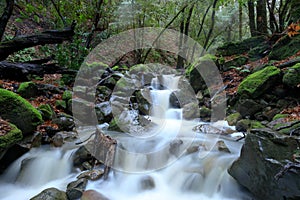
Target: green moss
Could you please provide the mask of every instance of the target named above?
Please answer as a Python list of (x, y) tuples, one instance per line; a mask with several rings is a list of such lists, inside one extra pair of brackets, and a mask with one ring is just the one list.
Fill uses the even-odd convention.
[[(300, 123), (298, 123), (290, 127), (279, 130), (278, 132), (282, 134), (289, 135), (290, 135), (293, 130), (300, 128)], [(278, 127), (283, 126), (285, 125), (283, 124), (279, 124)], [(276, 125), (275, 128), (277, 127)]]
[(9, 132), (2, 136), (0, 136), (0, 148), (8, 148), (19, 141), (23, 138), (22, 133), (23, 132), (14, 125), (10, 123), (9, 123), (11, 128), (12, 128)]
[(265, 128), (266, 127), (259, 122), (259, 121), (247, 119), (243, 119), (241, 120), (240, 120), (237, 122), (237, 126), (241, 127), (246, 130), (253, 129)]
[(283, 83), (291, 87), (297, 87), (300, 83), (300, 63), (297, 64), (292, 67), (290, 67), (284, 75), (283, 78)]
[(66, 109), (67, 107), (66, 101), (62, 100), (56, 100), (55, 105), (58, 109)]
[(52, 108), (49, 104), (42, 104), (44, 105), (40, 105), (38, 108), (40, 111), (44, 120), (48, 120), (52, 119), (55, 114), (55, 113)]
[(240, 113), (236, 112), (238, 113), (233, 113), (226, 117), (226, 119), (229, 125), (232, 126), (236, 125), (236, 123), (240, 120), (241, 120), (242, 117)]
[(268, 66), (263, 69), (252, 74), (245, 78), (242, 82), (238, 88), (238, 92), (237, 90), (238, 95), (243, 96), (255, 98), (259, 97), (262, 94), (271, 87), (279, 76), (280, 74), (280, 69), (279, 69), (274, 66)]
[(112, 119), (109, 125), (109, 126), (108, 130), (112, 131), (123, 132), (119, 127), (116, 121), (116, 119)]
[(67, 101), (72, 98), (72, 92), (68, 90), (64, 91), (64, 92), (62, 96), (62, 99), (66, 101)]
[(23, 134), (27, 134), (31, 133), (35, 130), (36, 126), (40, 125), (43, 122), (42, 117), (39, 111), (35, 108), (27, 101), (18, 95), (10, 91), (4, 89), (0, 89), (0, 115), (3, 119), (7, 119), (8, 120), (14, 124), (21, 130)]
[(273, 117), (272, 121), (275, 120), (282, 118), (285, 118), (289, 116), (288, 114), (277, 114)]
[(270, 60), (282, 60), (297, 53), (299, 51), (300, 47), (300, 36), (295, 36), (290, 38), (290, 37), (286, 35), (280, 41), (274, 45), (269, 57)]
[(247, 63), (248, 62), (248, 58), (245, 56), (239, 56), (235, 58), (234, 59), (229, 61), (225, 63), (224, 63), (223, 67), (223, 71), (225, 71), (229, 70), (232, 66), (237, 67), (239, 67)]
[(37, 96), (38, 92), (38, 89), (35, 83), (33, 82), (24, 82), (20, 84), (18, 89), (17, 92), (18, 93), (23, 97), (26, 98), (34, 97)]

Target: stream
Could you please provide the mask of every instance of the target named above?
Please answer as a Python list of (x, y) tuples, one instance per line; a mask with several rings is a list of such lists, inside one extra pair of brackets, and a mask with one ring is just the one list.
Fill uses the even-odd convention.
[[(165, 76), (163, 89), (157, 87), (158, 79), (153, 79), (151, 86), (152, 109), (150, 119), (156, 126), (147, 133), (140, 135), (104, 131), (119, 142), (113, 167), (107, 180), (89, 181), (86, 190), (91, 189), (95, 190), (112, 200), (146, 200), (150, 199), (165, 200), (180, 200), (185, 199), (194, 200), (198, 199), (209, 200), (238, 200), (251, 198), (226, 171), (233, 161), (238, 158), (243, 142), (236, 142), (232, 136), (222, 136), (214, 134), (195, 133), (192, 128), (204, 122), (182, 120), (182, 109), (170, 108), (169, 99), (171, 92), (177, 88), (178, 77)], [(65, 191), (67, 184), (75, 180), (80, 173), (79, 170), (72, 169), (72, 156), (76, 149), (63, 148), (53, 148), (47, 145), (37, 149), (33, 149), (14, 162), (0, 178), (0, 200), (27, 200), (48, 188), (54, 187)], [(219, 140), (223, 140), (230, 152), (219, 151), (216, 144)], [(225, 121), (220, 121), (213, 124), (221, 127), (228, 126)]]

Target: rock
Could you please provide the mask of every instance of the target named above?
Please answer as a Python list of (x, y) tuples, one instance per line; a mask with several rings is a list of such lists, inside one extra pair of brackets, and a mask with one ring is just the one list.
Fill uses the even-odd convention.
[(216, 145), (217, 145), (218, 151), (219, 151), (227, 153), (231, 153), (229, 149), (226, 145), (224, 141), (223, 140), (219, 140)]
[(83, 178), (94, 181), (95, 180), (97, 180), (101, 178), (104, 173), (104, 171), (102, 170), (89, 170), (91, 171), (87, 171), (80, 174), (77, 178), (79, 179)]
[(217, 127), (210, 124), (201, 124), (196, 126), (193, 129), (193, 131), (201, 133), (212, 134), (221, 134), (225, 135), (230, 134), (236, 131), (226, 127)]
[(277, 108), (272, 109), (271, 107), (267, 107), (267, 109), (266, 107), (262, 113), (263, 117), (267, 119), (269, 121), (271, 121), (275, 115), (279, 113), (281, 111)]
[(12, 146), (22, 139), (23, 138), (22, 131), (15, 126), (14, 124), (8, 123), (8, 124), (10, 127), (12, 129), (3, 135), (0, 135), (0, 149), (6, 149)]
[(224, 44), (222, 47), (217, 48), (217, 55), (228, 56), (239, 54), (239, 55), (252, 49), (258, 46), (262, 43), (266, 41), (265, 40), (264, 36), (259, 36), (257, 37), (252, 37), (239, 42), (235, 42), (235, 43), (232, 42)]
[(42, 133), (38, 132), (35, 132), (31, 140), (31, 143), (30, 148), (36, 148), (41, 146), (43, 137)]
[(178, 139), (179, 140), (173, 140), (170, 144), (169, 150), (170, 154), (175, 155), (173, 156), (179, 157), (181, 152), (180, 151), (180, 147), (183, 143), (183, 141)]
[(224, 63), (222, 67), (222, 71), (227, 71), (231, 69), (231, 67), (239, 67), (247, 63), (248, 62), (248, 58), (245, 56), (238, 56), (236, 57), (231, 60)]
[(43, 120), (49, 120), (53, 119), (56, 115), (56, 114), (50, 104), (42, 104), (44, 105), (40, 105), (38, 108), (38, 109), (41, 113)]
[(35, 196), (30, 199), (31, 200), (68, 200), (66, 193), (55, 188), (49, 188), (42, 191), (42, 192)]
[(135, 94), (138, 105), (138, 109), (140, 114), (143, 115), (148, 115), (150, 114), (151, 104), (150, 105), (151, 99), (150, 90), (146, 88), (145, 89), (137, 91)]
[(33, 82), (24, 82), (20, 84), (18, 89), (17, 92), (19, 94), (24, 98), (29, 98), (38, 96), (39, 91), (37, 85)]
[(21, 130), (23, 135), (25, 136), (33, 133), (37, 126), (41, 124), (43, 122), (42, 117), (38, 110), (33, 107), (30, 103), (18, 95), (14, 93), (7, 90), (1, 89), (0, 90), (0, 115), (3, 119), (7, 120), (15, 125)]
[(208, 108), (204, 106), (203, 105), (200, 109), (200, 118), (204, 121), (210, 121), (211, 113), (211, 109)]
[(269, 53), (270, 53), (270, 50), (271, 46), (268, 41), (265, 41), (259, 44), (255, 47), (251, 49), (248, 53), (249, 60), (251, 61), (255, 61), (260, 59), (264, 57)]
[(289, 116), (288, 114), (279, 114), (281, 113), (277, 114), (272, 118), (272, 121), (282, 118), (285, 118)]
[(197, 103), (192, 102), (183, 106), (183, 118), (187, 120), (189, 120), (196, 119), (200, 117), (200, 110)]
[(151, 176), (147, 175), (148, 176), (143, 176), (145, 177), (141, 178), (140, 182), (140, 186), (142, 190), (150, 190), (155, 188), (155, 182), (153, 178)]
[(280, 69), (279, 69), (274, 66), (268, 66), (263, 69), (256, 72), (255, 72), (244, 79), (239, 86), (237, 91), (237, 95), (251, 98), (256, 98), (265, 93), (270, 88), (276, 84), (279, 79), (280, 75)]
[(110, 102), (101, 102), (103, 103), (96, 104), (95, 109), (96, 109), (96, 113), (98, 120), (99, 123), (110, 122), (112, 118), (112, 108)]
[(298, 36), (290, 37), (287, 35), (286, 35), (280, 39), (273, 47), (271, 52), (269, 55), (269, 60), (283, 60), (286, 58), (295, 54), (299, 51), (300, 47), (300, 37)]
[(242, 119), (242, 117), (240, 113), (238, 112), (234, 113), (233, 113), (226, 117), (226, 120), (230, 126), (235, 126), (238, 121)]
[(243, 117), (253, 117), (257, 112), (262, 110), (263, 108), (263, 106), (255, 101), (256, 100), (245, 98), (240, 98), (236, 103), (234, 106), (236, 111), (239, 112), (242, 116)]
[(52, 138), (52, 145), (55, 147), (62, 147), (64, 143), (64, 139), (61, 133), (56, 133)]
[(73, 163), (74, 167), (78, 167), (80, 168), (82, 167), (82, 163), (91, 161), (93, 158), (91, 154), (87, 149), (85, 146), (82, 146), (74, 153), (73, 158)]
[(100, 193), (94, 190), (88, 190), (84, 191), (84, 192), (80, 200), (109, 200), (109, 199)]
[(65, 90), (62, 96), (62, 100), (66, 101), (66, 102), (71, 99), (72, 99), (72, 95), (73, 95), (71, 91), (67, 90)]
[(288, 162), (292, 162), (294, 151), (298, 148), (299, 140), (292, 137), (277, 137), (278, 134), (274, 132), (262, 130), (258, 131), (254, 130), (246, 136), (245, 143), (242, 148), (240, 158), (234, 162), (228, 171), (230, 175), (234, 177), (239, 183), (245, 187), (254, 195), (256, 199), (263, 199), (267, 200), (280, 199), (299, 199), (300, 183), (300, 169), (288, 170), (278, 180), (276, 176)]
[(79, 178), (78, 180), (72, 182), (67, 185), (67, 189), (66, 192), (68, 199), (73, 200), (73, 199), (77, 199), (81, 198), (82, 195), (86, 187), (87, 183), (87, 179), (83, 178)]
[(263, 125), (258, 121), (246, 119), (241, 119), (243, 120), (239, 120), (236, 125), (236, 130), (240, 132), (246, 132), (251, 129), (265, 128), (265, 126)]
[(67, 109), (67, 105), (66, 101), (62, 100), (56, 100), (55, 105), (57, 109), (67, 110), (65, 109)]
[(300, 129), (300, 120), (288, 121), (287, 123), (286, 120), (283, 118), (279, 118), (279, 119), (271, 121), (271, 122), (267, 124), (268, 126), (269, 127), (276, 131), (277, 131), (282, 134), (289, 135), (298, 135), (298, 133)]
[(60, 114), (60, 115), (56, 117), (58, 118), (53, 119), (52, 122), (53, 123), (58, 125), (59, 130), (70, 131), (72, 131), (75, 126), (75, 123), (73, 117), (69, 115), (65, 114)]
[(300, 63), (297, 64), (292, 67), (288, 68), (288, 69), (284, 74), (282, 81), (284, 84), (290, 87), (295, 88), (299, 85), (300, 85)]
[(110, 96), (112, 92), (113, 91), (109, 89), (109, 88), (105, 86), (99, 85), (98, 87), (97, 85), (96, 93), (96, 97), (98, 97), (102, 102), (104, 101), (108, 101)]

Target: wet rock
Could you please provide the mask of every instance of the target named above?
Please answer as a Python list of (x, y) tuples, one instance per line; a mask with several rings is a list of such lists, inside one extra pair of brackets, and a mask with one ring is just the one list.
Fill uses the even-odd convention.
[(42, 191), (42, 192), (35, 196), (30, 199), (31, 200), (68, 200), (66, 193), (55, 188), (49, 188)]
[(236, 131), (232, 129), (227, 127), (217, 127), (210, 124), (202, 124), (195, 126), (193, 129), (193, 131), (201, 133), (212, 134), (221, 134), (225, 135), (230, 134)]
[(293, 161), (293, 155), (299, 144), (299, 138), (297, 139), (293, 137), (278, 137), (278, 133), (267, 130), (259, 129), (261, 130), (252, 130), (251, 133), (246, 136), (245, 143), (242, 148), (240, 158), (234, 162), (228, 171), (239, 183), (245, 187), (258, 199), (274, 200), (274, 198), (279, 199), (299, 199), (300, 183), (300, 169), (296, 168), (292, 170), (287, 170), (280, 178), (276, 176), (284, 167), (288, 163)]
[(52, 138), (52, 145), (55, 147), (62, 147), (64, 143), (64, 138), (62, 134), (60, 133), (56, 133)]
[(222, 152), (231, 153), (231, 152), (227, 146), (226, 145), (224, 141), (223, 140), (219, 140), (216, 145), (217, 145), (218, 150)]
[(86, 148), (85, 146), (81, 146), (74, 154), (73, 159), (73, 163), (74, 167), (78, 167), (80, 168), (82, 167), (82, 163), (91, 161), (93, 158), (91, 154)]
[[(238, 88), (237, 95), (252, 98), (256, 98), (263, 94), (278, 82), (280, 77), (280, 69), (274, 66), (268, 66), (263, 69), (256, 72), (246, 77), (241, 83)], [(247, 108), (251, 108), (250, 106)], [(243, 114), (242, 112), (239, 113)]]
[(4, 119), (8, 120), (19, 128), (24, 136), (27, 135), (32, 134), (38, 125), (39, 125), (43, 122), (42, 117), (39, 111), (35, 108), (27, 101), (18, 95), (14, 93), (4, 89), (0, 89), (0, 116)]
[(84, 191), (82, 196), (80, 200), (110, 200), (102, 194), (94, 190), (87, 190), (85, 191)]
[(144, 115), (148, 115), (150, 114), (151, 104), (150, 105), (151, 99), (150, 90), (146, 88), (145, 89), (138, 91), (135, 93), (137, 104), (138, 102), (138, 109), (140, 114)]
[(190, 103), (183, 106), (183, 118), (187, 120), (190, 120), (199, 118), (200, 114), (200, 110), (197, 103), (193, 102)]
[(180, 156), (180, 147), (183, 143), (183, 141), (181, 140), (175, 140), (171, 142), (170, 145), (169, 152), (173, 155), (178, 156), (176, 157)]
[(100, 169), (98, 170), (92, 170), (81, 173), (77, 178), (79, 179), (83, 178), (94, 181), (95, 180), (97, 180), (101, 178), (104, 173), (104, 171)]
[(87, 183), (87, 179), (83, 178), (79, 178), (78, 180), (72, 182), (67, 185), (67, 189), (66, 192), (68, 199), (77, 199), (81, 198), (82, 195), (86, 187)]
[(111, 121), (112, 117), (112, 108), (110, 102), (101, 102), (103, 103), (96, 104), (95, 109), (96, 109), (96, 113), (99, 123), (102, 123)]
[(150, 190), (155, 188), (155, 183), (154, 179), (150, 176), (144, 176), (140, 181), (141, 186), (140, 184), (140, 186), (142, 190)]
[(31, 148), (36, 148), (41, 146), (43, 137), (42, 133), (38, 132), (34, 133), (34, 134), (31, 140)]
[(58, 116), (56, 117), (58, 118), (53, 119), (52, 122), (58, 125), (60, 131), (61, 130), (68, 131), (72, 131), (75, 126), (74, 120), (72, 116), (66, 114), (62, 114)]
[(211, 109), (208, 108), (204, 106), (203, 105), (200, 109), (200, 118), (204, 121), (210, 121), (211, 113)]

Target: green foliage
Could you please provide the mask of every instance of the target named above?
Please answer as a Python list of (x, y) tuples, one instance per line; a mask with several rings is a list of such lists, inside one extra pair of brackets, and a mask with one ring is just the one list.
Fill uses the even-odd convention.
[(13, 62), (26, 62), (30, 61), (34, 58), (35, 58), (36, 51), (34, 47), (30, 47), (32, 48), (27, 48), (19, 51), (8, 57), (7, 60)]

